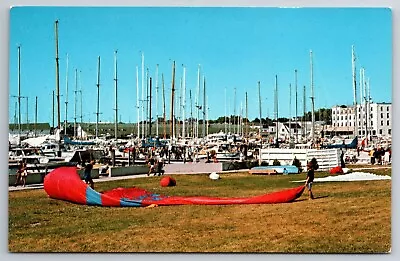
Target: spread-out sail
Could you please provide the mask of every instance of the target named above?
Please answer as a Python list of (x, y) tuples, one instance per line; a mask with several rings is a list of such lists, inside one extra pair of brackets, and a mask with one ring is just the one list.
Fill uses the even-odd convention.
[(62, 200), (68, 201), (79, 204), (114, 207), (144, 207), (152, 205), (164, 206), (173, 205), (187, 205), (191, 204), (204, 205), (218, 205), (241, 204), (265, 204), (286, 203), (291, 202), (300, 197), (303, 192), (305, 187), (303, 185), (298, 187), (256, 196), (244, 197), (219, 197), (197, 196), (171, 196), (156, 194), (137, 187), (125, 188), (117, 188), (102, 192), (98, 192), (92, 189), (82, 181), (77, 173), (76, 168), (72, 167), (61, 167), (54, 170), (47, 175), (44, 180), (44, 188), (49, 197)]

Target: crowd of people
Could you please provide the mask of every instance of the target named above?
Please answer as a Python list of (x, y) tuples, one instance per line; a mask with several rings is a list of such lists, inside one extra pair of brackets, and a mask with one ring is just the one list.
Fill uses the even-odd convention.
[(375, 164), (382, 165), (386, 165), (391, 163), (391, 149), (390, 147), (386, 149), (381, 147), (377, 147), (379, 148), (374, 148), (370, 150), (369, 154), (370, 158), (370, 162), (373, 166)]

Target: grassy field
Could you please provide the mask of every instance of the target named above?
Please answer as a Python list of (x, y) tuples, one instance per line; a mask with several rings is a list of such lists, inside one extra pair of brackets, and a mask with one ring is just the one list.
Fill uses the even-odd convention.
[[(317, 199), (309, 201), (306, 192), (295, 202), (286, 204), (206, 206), (193, 205), (146, 208), (114, 208), (83, 206), (49, 198), (44, 190), (37, 190), (9, 192), (9, 252), (119, 252), (228, 253), (385, 253), (391, 250), (391, 180), (379, 181), (331, 182), (315, 183), (313, 189)], [(302, 185), (291, 180), (305, 180), (305, 174), (281, 176), (261, 176), (244, 173), (221, 174), (221, 179), (216, 181), (209, 180), (207, 175), (176, 175), (177, 186), (164, 188), (159, 185), (160, 177), (139, 178), (117, 181), (96, 183), (96, 190), (101, 191), (117, 187), (138, 186), (160, 194), (175, 195), (198, 195), (236, 197), (256, 195)], [(391, 175), (391, 168), (368, 171), (377, 174)], [(317, 173), (317, 177), (327, 176), (327, 173)]]

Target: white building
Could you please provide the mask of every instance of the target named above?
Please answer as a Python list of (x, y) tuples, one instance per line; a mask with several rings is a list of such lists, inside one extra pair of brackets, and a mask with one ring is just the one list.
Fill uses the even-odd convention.
[(360, 137), (365, 137), (367, 134), (372, 136), (383, 137), (391, 137), (392, 133), (392, 114), (391, 103), (371, 103), (367, 105), (365, 104), (357, 104), (357, 126), (355, 126), (355, 122), (356, 116), (354, 110), (354, 106), (347, 106), (343, 105), (339, 106), (334, 106), (332, 109), (332, 126), (333, 130), (350, 129), (354, 132), (355, 127), (357, 127), (357, 135)]

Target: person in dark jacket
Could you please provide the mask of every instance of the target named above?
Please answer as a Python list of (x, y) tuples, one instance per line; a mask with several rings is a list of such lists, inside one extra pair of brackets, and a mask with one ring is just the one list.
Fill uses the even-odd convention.
[(307, 170), (308, 170), (307, 174), (307, 178), (305, 182), (305, 185), (308, 189), (309, 198), (310, 200), (314, 199), (314, 196), (312, 192), (312, 185), (314, 178), (314, 173), (315, 167), (311, 160), (310, 162), (307, 163)]
[(341, 150), (340, 160), (341, 168), (345, 168), (344, 153), (344, 152), (345, 151)]
[(93, 168), (94, 162), (93, 160), (84, 166), (84, 182), (85, 180), (86, 184), (90, 184), (90, 186), (93, 190), (94, 188), (94, 184), (93, 180), (91, 176), (91, 172)]

